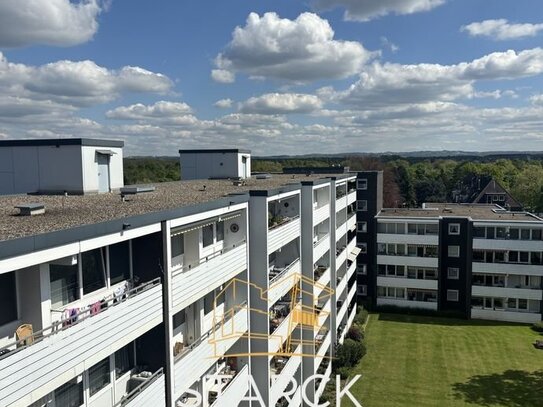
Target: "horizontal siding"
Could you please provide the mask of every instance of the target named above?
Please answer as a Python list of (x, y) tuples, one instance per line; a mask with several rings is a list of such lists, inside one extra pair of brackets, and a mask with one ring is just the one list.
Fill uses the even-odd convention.
[(292, 287), (296, 281), (300, 278), (301, 274), (300, 266), (300, 262), (301, 261), (297, 260), (285, 272), (286, 273), (270, 284), (268, 292), (268, 302), (270, 306), (276, 302), (288, 292)]
[(535, 300), (541, 301), (543, 299), (542, 296), (543, 291), (534, 289), (511, 288), (501, 287), (496, 287), (478, 286), (474, 285), (472, 288), (472, 295), (475, 296), (498, 297), (505, 298), (515, 298)]
[(247, 393), (249, 388), (249, 368), (246, 364), (242, 369), (233, 379), (224, 390), (223, 392), (215, 401), (210, 407), (229, 407), (238, 406)]
[(296, 218), (285, 224), (277, 227), (273, 229), (268, 232), (268, 253), (272, 253), (289, 243), (300, 236), (301, 229), (301, 225), (300, 218)]
[(421, 289), (438, 290), (438, 281), (436, 280), (413, 279), (393, 277), (384, 277), (378, 276), (377, 279), (377, 286), (406, 288)]
[(314, 220), (313, 224), (316, 226), (328, 218), (329, 218), (330, 214), (330, 206), (331, 205), (327, 204), (319, 208), (313, 212), (313, 216)]
[(326, 235), (326, 236), (322, 238), (314, 249), (313, 254), (314, 252), (313, 263), (316, 263), (326, 252), (326, 251), (330, 249), (330, 240), (329, 235)]
[(165, 398), (165, 376), (162, 374), (148, 386), (138, 395), (130, 401), (122, 406), (125, 407), (146, 407), (150, 406), (155, 407), (165, 407), (166, 403)]
[(269, 405), (274, 406), (275, 404), (283, 394), (284, 390), (289, 386), (290, 381), (293, 377), (298, 383), (300, 381), (295, 376), (296, 372), (301, 364), (302, 358), (301, 354), (302, 352), (301, 345), (299, 345), (294, 352), (295, 355), (291, 356), (284, 367), (280, 374), (276, 378), (271, 387), (270, 392), (270, 401)]

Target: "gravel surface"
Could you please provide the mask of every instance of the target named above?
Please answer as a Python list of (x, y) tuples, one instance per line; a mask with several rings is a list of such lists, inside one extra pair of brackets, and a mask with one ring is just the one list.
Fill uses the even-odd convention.
[[(249, 179), (246, 186), (234, 186), (230, 180), (202, 180), (161, 183), (153, 184), (156, 188), (155, 192), (144, 193), (132, 196), (128, 196), (126, 201), (122, 202), (119, 193), (79, 196), (42, 196), (20, 195), (0, 196), (0, 241), (13, 239), (85, 225), (181, 207), (215, 200), (232, 193), (253, 190), (264, 190), (276, 188), (286, 184), (312, 180), (324, 177), (324, 175), (275, 175), (271, 178), (262, 180)], [(46, 208), (46, 213), (42, 215), (30, 216), (16, 216), (19, 212), (14, 206), (27, 203), (44, 203)], [(206, 186), (205, 192), (202, 185)]]

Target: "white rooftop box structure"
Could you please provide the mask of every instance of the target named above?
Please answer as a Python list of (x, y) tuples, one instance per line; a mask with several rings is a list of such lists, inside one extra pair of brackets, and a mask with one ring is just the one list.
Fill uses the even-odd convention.
[(250, 150), (231, 149), (198, 149), (194, 150), (179, 150), (180, 155), (181, 179), (185, 180), (198, 179), (221, 178), (249, 178), (251, 175), (251, 154)]
[(38, 193), (49, 194), (66, 193), (71, 194), (85, 194), (109, 192), (123, 187), (123, 141), (104, 140), (73, 138), (75, 139), (44, 139), (6, 140), (0, 141), (0, 194)]

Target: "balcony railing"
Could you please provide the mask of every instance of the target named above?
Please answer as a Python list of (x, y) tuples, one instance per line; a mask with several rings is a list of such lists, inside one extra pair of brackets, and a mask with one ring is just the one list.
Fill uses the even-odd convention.
[(214, 252), (211, 254), (200, 259), (199, 260), (186, 265), (184, 265), (180, 268), (174, 270), (172, 274), (174, 277), (180, 273), (187, 272), (212, 260), (219, 256), (227, 253), (233, 250), (246, 243), (246, 238), (231, 245)]
[(163, 402), (161, 405), (165, 405), (164, 375), (163, 368), (160, 368), (150, 377), (126, 395), (117, 403), (112, 407), (131, 407), (132, 402), (136, 405), (148, 405), (152, 402), (156, 403), (158, 400), (155, 399), (143, 400), (146, 394), (142, 394), (148, 389), (150, 389), (151, 385), (156, 382), (157, 389), (156, 394), (150, 395), (148, 397), (155, 397)]

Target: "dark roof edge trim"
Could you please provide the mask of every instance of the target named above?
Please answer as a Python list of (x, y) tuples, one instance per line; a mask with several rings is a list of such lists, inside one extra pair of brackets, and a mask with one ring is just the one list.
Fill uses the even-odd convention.
[(0, 147), (20, 147), (43, 146), (51, 146), (74, 145), (86, 146), (105, 147), (116, 147), (120, 148), (124, 147), (124, 141), (118, 140), (95, 139), (83, 138), (69, 138), (65, 139), (36, 139), (2, 140), (0, 142)]
[(234, 153), (251, 154), (251, 150), (239, 149), (182, 149), (178, 151), (180, 154), (199, 153)]

